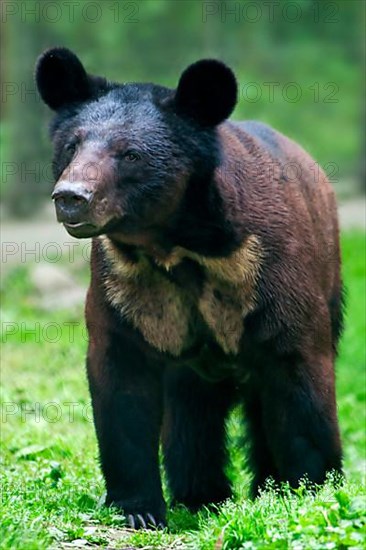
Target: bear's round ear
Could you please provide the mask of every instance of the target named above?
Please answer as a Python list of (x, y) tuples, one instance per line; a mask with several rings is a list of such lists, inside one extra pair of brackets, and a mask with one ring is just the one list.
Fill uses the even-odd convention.
[(232, 70), (220, 61), (207, 59), (199, 61), (191, 65), (185, 70), (181, 76), (175, 96), (175, 106), (178, 113), (193, 119), (204, 126), (214, 126), (222, 122), (230, 116), (236, 104), (237, 98), (237, 82)]
[(76, 55), (66, 48), (59, 47), (46, 50), (37, 60), (35, 74), (36, 84), (39, 92), (43, 100), (51, 109), (56, 110), (69, 103), (85, 101), (91, 96), (92, 90), (90, 80), (82, 64)]

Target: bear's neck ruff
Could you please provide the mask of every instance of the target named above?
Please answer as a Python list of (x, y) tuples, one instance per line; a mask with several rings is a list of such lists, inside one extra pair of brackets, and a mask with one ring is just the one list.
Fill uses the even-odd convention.
[[(241, 246), (227, 258), (208, 258), (178, 247), (174, 248), (164, 260), (151, 258), (142, 255), (137, 259), (130, 258), (106, 236), (98, 237), (109, 265), (103, 279), (108, 301), (139, 331), (147, 342), (159, 351), (168, 353), (177, 357), (184, 351), (191, 347), (195, 340), (195, 317), (201, 316), (217, 343), (226, 354), (237, 354), (243, 332), (244, 319), (247, 314), (254, 309), (256, 301), (255, 291), (263, 254), (260, 240), (254, 235), (250, 235)], [(186, 259), (196, 262), (203, 274), (203, 281), (198, 295), (194, 296), (190, 289), (175, 283), (169, 275)]]

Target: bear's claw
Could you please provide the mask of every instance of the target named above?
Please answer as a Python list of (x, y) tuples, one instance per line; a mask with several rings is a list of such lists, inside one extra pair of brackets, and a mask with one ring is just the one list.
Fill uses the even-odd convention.
[(142, 529), (162, 529), (166, 526), (165, 521), (154, 517), (151, 513), (138, 513), (134, 514), (126, 514), (126, 520), (128, 527), (135, 530)]

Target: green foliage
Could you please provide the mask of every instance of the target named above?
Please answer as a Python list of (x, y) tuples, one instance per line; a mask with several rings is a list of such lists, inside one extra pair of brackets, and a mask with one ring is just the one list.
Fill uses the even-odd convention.
[[(295, 548), (299, 550), (345, 548), (361, 548), (365, 533), (365, 498), (358, 486), (349, 483), (336, 493), (328, 484), (314, 497), (301, 488), (296, 495), (287, 490), (281, 495), (269, 488), (255, 503), (244, 501), (237, 503), (231, 502), (223, 506), (217, 516), (211, 515), (207, 518), (201, 518), (200, 530), (193, 535), (192, 548), (199, 548), (203, 550), (213, 550), (218, 547), (225, 549), (258, 549), (265, 548), (276, 549)], [(217, 546), (219, 540), (221, 545)]]
[(33, 330), (35, 323), (46, 324), (54, 320), (61, 325), (82, 320), (82, 312), (62, 310), (52, 314), (37, 308), (27, 268), (19, 267), (8, 274), (2, 289), (2, 325), (7, 322), (25, 323), (28, 331), (24, 339), (21, 331), (11, 335), (5, 329), (2, 338), (2, 466), (1, 470), (2, 498), (0, 548), (16, 550), (58, 548), (71, 541), (76, 548), (88, 543), (100, 547), (120, 547), (205, 550), (264, 549), (363, 549), (365, 541), (366, 496), (365, 485), (365, 387), (365, 234), (345, 233), (342, 240), (345, 280), (348, 298), (346, 326), (337, 367), (337, 383), (339, 412), (345, 456), (346, 481), (335, 490), (330, 482), (315, 495), (302, 486), (295, 494), (285, 487), (280, 494), (271, 486), (254, 502), (248, 500), (249, 477), (243, 468), (242, 429), (238, 415), (234, 412), (228, 424), (231, 461), (228, 472), (234, 483), (236, 497), (219, 508), (217, 515), (205, 509), (194, 516), (181, 506), (169, 512), (169, 529), (162, 532), (132, 532), (125, 528), (123, 517), (114, 510), (106, 509), (101, 505), (104, 487), (97, 459), (97, 449), (83, 364), (86, 347), (84, 323), (77, 324), (72, 342), (68, 330), (64, 331), (57, 342), (38, 341)]

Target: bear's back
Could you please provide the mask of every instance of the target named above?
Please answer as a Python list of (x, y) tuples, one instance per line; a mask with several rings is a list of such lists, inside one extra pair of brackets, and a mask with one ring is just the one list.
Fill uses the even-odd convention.
[[(286, 249), (290, 251), (291, 261), (311, 267), (323, 291), (328, 294), (338, 276), (339, 269), (338, 222), (335, 193), (320, 165), (300, 146), (289, 138), (265, 124), (255, 121), (229, 122), (224, 125), (223, 134), (234, 135), (246, 151), (255, 157), (256, 169), (253, 177), (249, 173), (252, 168), (244, 156), (241, 178), (238, 194), (241, 199), (241, 215), (245, 220), (245, 225), (251, 227), (253, 233), (257, 234), (276, 248), (276, 241), (281, 247), (281, 254), (286, 255)], [(290, 247), (295, 247), (292, 254)], [(261, 165), (265, 166), (264, 172)]]

